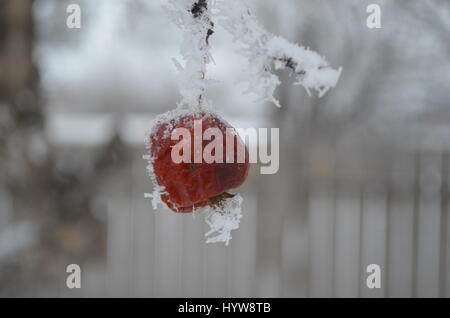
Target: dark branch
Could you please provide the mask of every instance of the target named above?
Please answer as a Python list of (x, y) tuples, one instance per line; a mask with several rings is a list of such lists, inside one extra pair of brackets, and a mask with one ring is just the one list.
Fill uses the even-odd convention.
[[(194, 3), (192, 7), (191, 12), (194, 17), (194, 18), (198, 19), (204, 16), (205, 12), (207, 12), (208, 8), (208, 4), (207, 0), (198, 0), (198, 1)], [(210, 24), (210, 28), (208, 29), (205, 41), (206, 41), (207, 45), (209, 45), (209, 40), (210, 36), (214, 34), (213, 27), (214, 29), (214, 23), (208, 18), (210, 17), (206, 17), (206, 19), (209, 23)]]
[(191, 12), (194, 17), (194, 18), (198, 18), (202, 16), (205, 11), (207, 11), (207, 0), (198, 0), (193, 6), (191, 10)]
[(305, 75), (306, 73), (306, 71), (304, 70), (296, 71), (298, 64), (290, 57), (283, 58), (271, 57), (274, 61), (282, 62), (285, 66), (287, 68), (291, 69), (292, 71), (293, 72), (298, 75)]

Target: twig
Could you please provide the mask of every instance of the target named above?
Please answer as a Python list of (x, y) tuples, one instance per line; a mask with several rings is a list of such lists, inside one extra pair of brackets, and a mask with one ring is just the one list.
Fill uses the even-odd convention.
[(271, 72), (271, 67), (273, 63), (276, 69), (291, 69), (296, 78), (295, 84), (303, 86), (309, 92), (315, 89), (321, 97), (331, 88), (337, 84), (342, 68), (335, 70), (330, 67), (324, 58), (317, 53), (309, 49), (290, 42), (267, 31), (252, 15), (248, 6), (244, 0), (217, 0), (221, 25), (233, 36), (235, 41), (240, 42), (242, 46), (241, 52), (248, 60), (249, 66), (245, 81), (249, 83), (248, 91), (260, 96), (261, 101), (270, 101), (279, 107), (280, 105), (273, 95), (276, 88), (280, 83), (279, 77)]

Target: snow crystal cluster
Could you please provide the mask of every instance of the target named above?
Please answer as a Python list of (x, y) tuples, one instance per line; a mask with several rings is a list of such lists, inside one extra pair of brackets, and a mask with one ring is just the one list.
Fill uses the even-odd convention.
[(269, 101), (280, 107), (279, 103), (273, 95), (275, 90), (280, 83), (279, 77), (272, 73), (272, 68), (279, 69), (290, 69), (296, 80), (295, 84), (303, 86), (309, 94), (311, 90), (316, 90), (321, 98), (330, 88), (335, 87), (339, 79), (342, 69), (335, 70), (330, 67), (324, 58), (317, 53), (309, 49), (290, 42), (283, 38), (274, 35), (264, 29), (252, 14), (244, 0), (218, 0), (216, 5), (219, 23), (233, 36), (234, 41), (241, 44), (240, 53), (248, 58), (248, 70), (244, 73), (248, 74), (244, 79), (248, 84), (248, 91), (261, 97), (261, 101)]
[[(152, 193), (146, 193), (145, 192), (144, 197), (152, 200), (152, 207), (155, 211), (156, 210), (159, 204), (164, 205), (161, 199), (161, 195), (165, 193), (165, 188), (159, 185), (156, 179), (155, 172), (154, 174), (153, 166), (154, 158), (150, 155), (143, 155), (143, 159), (147, 161), (147, 172), (151, 179), (153, 185), (153, 189)], [(146, 149), (147, 149), (149, 153), (151, 153), (150, 144), (150, 137), (149, 139), (150, 134), (147, 134), (146, 141)]]
[[(205, 94), (206, 88), (212, 81), (206, 79), (206, 66), (213, 60), (209, 50), (209, 38), (212, 34), (213, 24), (210, 19), (211, 15), (211, 5), (210, 0), (205, 0), (201, 1), (195, 0), (169, 0), (169, 5), (166, 10), (172, 22), (182, 30), (183, 34), (183, 40), (180, 51), (185, 62), (185, 67), (176, 59), (173, 60), (179, 72), (179, 86), (180, 92), (183, 98), (179, 106), (181, 107), (185, 106), (193, 108), (199, 107), (204, 108), (210, 107), (210, 102), (206, 99)], [(195, 7), (196, 3), (198, 7)]]
[[(274, 93), (280, 82), (279, 77), (271, 71), (288, 68), (295, 77), (295, 85), (303, 86), (310, 96), (312, 90), (317, 91), (320, 98), (324, 96), (329, 89), (335, 87), (341, 75), (342, 67), (336, 70), (330, 67), (326, 60), (317, 53), (309, 49), (290, 42), (265, 30), (251, 13), (250, 9), (245, 0), (169, 0), (169, 6), (165, 7), (170, 19), (183, 31), (183, 40), (180, 52), (185, 60), (185, 65), (174, 59), (175, 64), (180, 73), (179, 87), (183, 98), (181, 105), (191, 107), (205, 107), (210, 106), (210, 102), (206, 100), (205, 95), (206, 87), (215, 81), (205, 78), (207, 64), (214, 60), (210, 54), (209, 37), (213, 34), (214, 26), (213, 19), (232, 35), (234, 41), (240, 44), (239, 53), (245, 56), (248, 61), (248, 68), (243, 74), (242, 80), (248, 83), (247, 93), (253, 93), (259, 97), (259, 101), (269, 101), (280, 107), (279, 101), (274, 97)], [(198, 5), (198, 11), (193, 10)]]
[(206, 237), (210, 236), (206, 242), (209, 243), (224, 242), (227, 247), (232, 237), (230, 232), (239, 228), (240, 220), (242, 217), (242, 211), (241, 207), (243, 198), (238, 194), (233, 197), (222, 201), (221, 204), (215, 207), (207, 207), (205, 220), (211, 229), (205, 234)]

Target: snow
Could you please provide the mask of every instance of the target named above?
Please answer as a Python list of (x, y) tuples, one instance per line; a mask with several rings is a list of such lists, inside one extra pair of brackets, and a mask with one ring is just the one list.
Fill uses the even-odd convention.
[(235, 42), (239, 42), (241, 46), (239, 53), (247, 57), (248, 61), (248, 68), (244, 73), (242, 80), (248, 83), (247, 93), (255, 93), (261, 101), (269, 101), (280, 107), (279, 103), (273, 95), (280, 82), (279, 77), (272, 73), (272, 65), (275, 70), (290, 68), (294, 75), (296, 80), (295, 84), (303, 86), (309, 94), (311, 90), (316, 90), (321, 98), (329, 89), (335, 87), (343, 69), (334, 70), (329, 66), (325, 59), (315, 52), (288, 41), (281, 37), (272, 34), (264, 29), (252, 14), (247, 4), (242, 0), (218, 0), (217, 3), (219, 23), (232, 35)]
[(211, 15), (210, 11), (211, 1), (207, 1), (207, 9), (203, 11), (199, 16), (195, 17), (191, 11), (196, 0), (169, 0), (169, 5), (165, 8), (172, 22), (183, 32), (183, 40), (181, 46), (180, 52), (185, 62), (185, 66), (181, 66), (183, 64), (174, 58), (175, 65), (179, 72), (179, 88), (182, 96), (182, 100), (179, 107), (198, 108), (196, 107), (206, 108), (211, 107), (205, 95), (206, 89), (210, 82), (205, 78), (206, 74), (206, 66), (213, 60), (209, 51), (208, 35), (208, 31), (213, 27), (209, 18)]
[(294, 69), (292, 70), (295, 75), (296, 80), (295, 85), (301, 85), (307, 90), (310, 95), (310, 89), (315, 89), (322, 98), (329, 89), (335, 87), (338, 81), (342, 71), (342, 67), (337, 70), (337, 71), (330, 68), (327, 62), (317, 53), (293, 43), (291, 43), (285, 39), (278, 36), (273, 36), (267, 43), (267, 56), (271, 57), (274, 61), (275, 69), (284, 69), (287, 64), (280, 61), (288, 61), (293, 65)]
[(238, 194), (231, 198), (222, 201), (222, 205), (215, 207), (210, 207), (206, 208), (206, 215), (205, 220), (211, 229), (205, 234), (206, 237), (210, 236), (206, 242), (209, 243), (224, 242), (227, 247), (232, 238), (231, 231), (239, 228), (240, 220), (242, 217), (242, 210), (241, 206), (244, 199)]

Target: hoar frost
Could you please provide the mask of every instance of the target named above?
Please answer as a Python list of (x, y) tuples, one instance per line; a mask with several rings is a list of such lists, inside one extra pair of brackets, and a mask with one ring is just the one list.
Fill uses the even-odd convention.
[(239, 52), (248, 59), (248, 69), (243, 80), (248, 83), (247, 92), (255, 94), (260, 97), (260, 101), (269, 101), (280, 107), (279, 103), (273, 95), (280, 82), (279, 77), (272, 73), (272, 67), (279, 69), (289, 68), (296, 79), (295, 84), (303, 86), (309, 94), (311, 90), (316, 90), (321, 98), (330, 88), (335, 87), (339, 79), (342, 69), (335, 70), (331, 68), (323, 57), (311, 50), (292, 43), (283, 38), (274, 35), (264, 29), (252, 14), (247, 4), (242, 0), (218, 0), (217, 3), (219, 23), (233, 36), (233, 40), (241, 45)]
[(209, 38), (211, 35), (213, 25), (210, 19), (211, 14), (210, 11), (211, 5), (209, 0), (205, 0), (207, 6), (200, 11), (197, 15), (193, 13), (194, 4), (201, 2), (197, 0), (169, 0), (169, 6), (165, 7), (168, 14), (173, 23), (181, 29), (183, 33), (183, 38), (180, 51), (185, 61), (185, 67), (178, 60), (173, 59), (175, 65), (179, 72), (179, 88), (183, 99), (178, 107), (211, 107), (210, 102), (205, 98), (206, 87), (209, 85), (210, 81), (206, 79), (206, 66), (212, 61), (212, 57), (209, 51)]
[[(321, 98), (331, 88), (335, 87), (342, 72), (342, 67), (336, 70), (331, 68), (323, 57), (310, 49), (292, 43), (281, 37), (272, 34), (263, 28), (252, 14), (245, 0), (168, 0), (168, 4), (165, 8), (172, 22), (179, 27), (183, 34), (183, 39), (180, 50), (184, 63), (174, 59), (175, 65), (179, 72), (179, 87), (182, 98), (176, 109), (160, 116), (153, 123), (154, 127), (161, 122), (184, 114), (190, 111), (207, 111), (212, 109), (212, 105), (205, 95), (207, 87), (214, 81), (206, 78), (207, 65), (213, 61), (210, 51), (209, 38), (214, 32), (215, 23), (219, 23), (223, 28), (231, 34), (235, 42), (241, 44), (238, 53), (246, 57), (248, 61), (248, 68), (243, 79), (248, 85), (247, 93), (252, 93), (259, 97), (259, 101), (269, 101), (280, 107), (280, 103), (274, 96), (275, 90), (280, 83), (279, 77), (273, 74), (272, 70), (289, 69), (295, 78), (295, 85), (303, 86), (309, 94), (315, 90)], [(205, 234), (208, 243), (224, 242), (227, 246), (231, 238), (231, 231), (238, 229), (242, 215), (241, 205), (243, 200), (239, 194), (220, 202), (220, 204), (202, 209), (205, 214), (205, 220), (211, 229)], [(157, 209), (158, 203), (162, 204), (161, 195), (165, 190), (157, 182), (153, 170), (153, 158), (148, 155), (143, 157), (148, 161), (147, 169), (154, 185), (154, 192), (145, 196), (152, 199), (153, 208)], [(147, 148), (151, 154), (150, 144), (147, 137)]]

